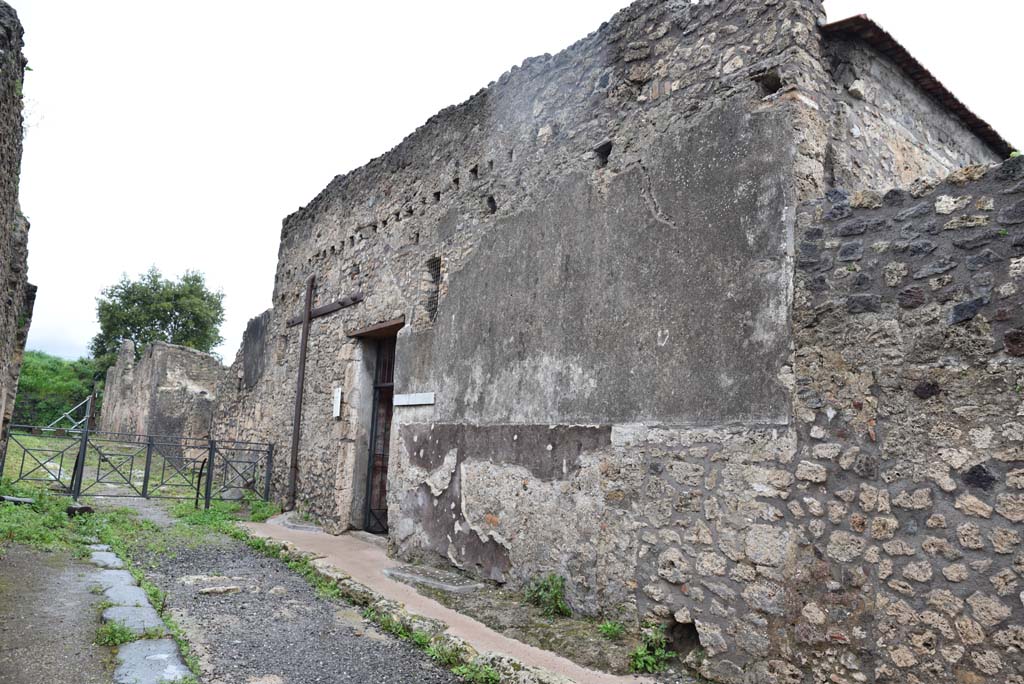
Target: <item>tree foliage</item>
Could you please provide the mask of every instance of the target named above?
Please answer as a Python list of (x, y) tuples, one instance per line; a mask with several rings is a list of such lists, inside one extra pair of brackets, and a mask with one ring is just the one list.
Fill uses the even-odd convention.
[(93, 359), (82, 359), (70, 361), (38, 351), (30, 351), (25, 354), (21, 372), (13, 419), (14, 424), (31, 425), (48, 425), (64, 413), (84, 400), (92, 392), (96, 368)]
[(116, 284), (104, 290), (97, 300), (97, 314), (101, 331), (91, 340), (90, 348), (101, 373), (113, 365), (123, 340), (130, 340), (135, 343), (137, 356), (152, 342), (161, 341), (209, 352), (222, 341), (219, 330), (224, 318), (223, 293), (209, 291), (202, 273), (188, 271), (177, 281), (168, 280), (154, 267), (134, 281), (125, 276)]

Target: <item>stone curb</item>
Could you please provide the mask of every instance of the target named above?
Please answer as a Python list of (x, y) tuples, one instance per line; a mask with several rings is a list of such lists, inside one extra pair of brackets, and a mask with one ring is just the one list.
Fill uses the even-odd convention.
[(268, 548), (275, 549), (282, 559), (308, 562), (320, 578), (332, 582), (339, 590), (343, 598), (354, 605), (372, 610), (379, 616), (398, 622), (408, 630), (426, 632), (446, 646), (457, 648), (464, 654), (462, 663), (491, 667), (499, 673), (501, 684), (578, 684), (572, 680), (540, 668), (528, 666), (504, 654), (487, 652), (479, 653), (465, 641), (446, 633), (448, 626), (444, 622), (409, 613), (403, 604), (386, 598), (378, 592), (352, 579), (348, 574), (325, 561), (321, 556), (300, 550), (289, 541), (276, 541), (259, 536)]
[[(169, 634), (166, 626), (142, 589), (128, 571), (123, 569), (125, 564), (107, 545), (93, 544), (88, 547), (91, 552), (90, 562), (100, 568), (92, 578), (101, 588), (111, 606), (102, 612), (102, 622), (121, 622), (137, 636), (142, 636), (147, 632), (158, 632), (162, 638)], [(116, 652), (118, 663), (113, 676), (115, 684), (170, 684), (186, 680), (191, 674), (183, 660), (177, 645), (171, 638), (143, 639), (121, 645)]]

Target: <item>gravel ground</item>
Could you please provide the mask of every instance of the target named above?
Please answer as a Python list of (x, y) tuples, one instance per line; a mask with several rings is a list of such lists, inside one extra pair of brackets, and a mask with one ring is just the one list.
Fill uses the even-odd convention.
[(406, 643), (378, 632), (362, 620), (358, 611), (342, 603), (318, 598), (307, 582), (279, 561), (262, 556), (240, 542), (221, 535), (212, 535), (198, 546), (180, 542), (160, 553), (139, 549), (134, 559), (150, 580), (168, 593), (167, 603), (200, 659), (203, 684), (329, 684), (349, 682), (392, 684), (437, 684), (461, 681), (432, 663), (423, 653)]
[(90, 592), (95, 583), (95, 567), (77, 561), (64, 553), (47, 553), (14, 544), (7, 547), (0, 563), (0, 682), (8, 684), (108, 684), (111, 680), (111, 658), (109, 649), (92, 644), (99, 624), (98, 602), (104, 598)]

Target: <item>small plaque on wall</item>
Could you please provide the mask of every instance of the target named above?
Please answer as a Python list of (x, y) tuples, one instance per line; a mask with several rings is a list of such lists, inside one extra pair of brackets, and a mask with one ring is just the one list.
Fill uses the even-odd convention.
[(340, 419), (341, 415), (341, 410), (343, 398), (343, 390), (340, 388), (335, 388), (333, 392), (333, 417), (336, 419)]
[(394, 395), (393, 406), (423, 406), (434, 405), (435, 401), (435, 395), (432, 391), (425, 393), (401, 394)]

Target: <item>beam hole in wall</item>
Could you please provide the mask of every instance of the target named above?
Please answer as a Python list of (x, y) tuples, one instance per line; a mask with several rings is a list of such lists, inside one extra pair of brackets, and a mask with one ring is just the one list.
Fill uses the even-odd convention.
[(440, 286), (442, 261), (440, 256), (436, 256), (427, 261), (427, 267), (430, 283), (425, 305), (430, 321), (434, 320), (437, 312)]
[(607, 166), (613, 147), (613, 141), (606, 141), (597, 146), (594, 150), (597, 162), (597, 168), (603, 168)]
[(435, 203), (439, 203), (441, 199), (441, 191), (436, 191), (433, 193), (434, 201)]
[(671, 649), (677, 653), (681, 659), (685, 659), (691, 652), (701, 647), (698, 632), (694, 623), (690, 622), (686, 623), (674, 622), (669, 628), (666, 633)]
[(490, 214), (495, 214), (497, 210), (497, 204), (495, 198), (492, 196), (488, 196), (486, 199), (486, 205), (488, 210)]
[(460, 184), (460, 180), (459, 176), (455, 176), (452, 180), (452, 183), (455, 188), (459, 188)]
[(488, 163), (488, 169), (489, 171), (493, 171), (494, 167), (494, 162), (493, 160), (489, 160)]
[(753, 76), (754, 82), (758, 84), (762, 97), (766, 97), (777, 94), (784, 87), (784, 83), (778, 69), (772, 68)]
[(477, 165), (473, 165), (469, 170), (470, 176), (472, 180), (477, 180), (479, 177), (479, 170)]
[(508, 158), (510, 162), (513, 162), (515, 157), (515, 148), (510, 148), (508, 154)]

